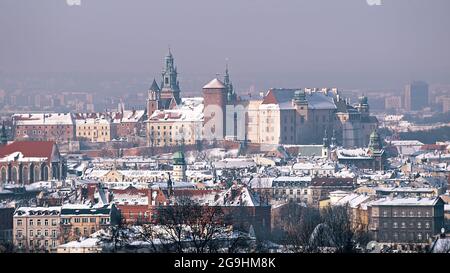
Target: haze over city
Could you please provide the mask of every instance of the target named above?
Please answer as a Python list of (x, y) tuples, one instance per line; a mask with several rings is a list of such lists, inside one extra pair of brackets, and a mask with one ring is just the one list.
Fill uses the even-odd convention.
[(379, 6), (369, 6), (365, 0), (336, 1), (332, 0), (308, 1), (257, 1), (241, 0), (217, 1), (201, 0), (181, 1), (177, 0), (167, 1), (82, 0), (80, 6), (70, 6), (63, 0), (22, 1), (6, 0), (0, 2), (0, 80), (7, 87), (11, 79), (36, 79), (46, 81), (47, 88), (103, 92), (105, 83), (124, 82), (115, 92), (132, 92), (145, 91), (152, 79), (160, 76), (163, 64), (161, 59), (170, 44), (177, 61), (180, 85), (187, 92), (200, 92), (202, 86), (216, 73), (223, 73), (227, 59), (237, 92), (251, 90), (263, 91), (271, 87), (336, 86), (342, 88), (378, 89), (389, 88), (401, 88), (413, 79), (425, 80), (432, 84), (450, 84), (450, 36), (448, 32), (450, 3), (446, 0), (386, 0)]
[[(304, 267), (303, 253), (341, 254), (389, 253), (450, 253), (450, 21), (448, 0), (221, 0), (33, 0), (0, 0), (0, 253), (146, 253), (150, 255), (127, 255), (129, 259), (144, 258), (143, 262), (125, 262), (121, 259), (95, 260), (104, 272), (119, 264), (129, 267), (141, 264), (152, 271), (156, 263), (167, 271), (216, 272), (218, 268), (284, 271), (289, 260)], [(53, 256), (39, 255), (37, 264), (27, 259), (26, 265), (65, 270), (70, 263), (55, 268)], [(355, 266), (353, 256), (347, 267), (362, 270), (379, 263), (364, 262), (364, 267)], [(307, 258), (317, 268), (323, 269), (323, 259), (317, 263)], [(340, 255), (338, 264), (326, 259), (329, 266), (343, 263)], [(405, 272), (406, 262), (395, 259)], [(77, 255), (80, 270), (87, 268)], [(171, 254), (154, 256), (150, 253)]]

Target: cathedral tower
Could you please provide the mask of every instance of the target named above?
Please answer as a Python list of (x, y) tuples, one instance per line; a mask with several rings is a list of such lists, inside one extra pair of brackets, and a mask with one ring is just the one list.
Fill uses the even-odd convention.
[(177, 69), (174, 63), (174, 59), (169, 47), (168, 55), (165, 58), (165, 67), (162, 72), (161, 95), (161, 99), (175, 99), (176, 104), (180, 104), (181, 101), (179, 83), (177, 79)]

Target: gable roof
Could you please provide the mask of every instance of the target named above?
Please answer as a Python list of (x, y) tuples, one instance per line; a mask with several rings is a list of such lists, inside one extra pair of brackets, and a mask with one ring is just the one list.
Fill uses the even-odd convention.
[(51, 141), (16, 141), (4, 146), (0, 147), (0, 157), (4, 157), (11, 154), (15, 152), (20, 152), (26, 157), (42, 157), (46, 158), (51, 159), (54, 146), (55, 146), (55, 142)]

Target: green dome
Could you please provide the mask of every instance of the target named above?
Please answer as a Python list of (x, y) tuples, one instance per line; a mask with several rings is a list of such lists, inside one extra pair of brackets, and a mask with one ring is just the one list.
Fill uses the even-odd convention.
[(381, 140), (379, 135), (375, 129), (370, 135), (369, 144), (369, 149), (374, 150), (380, 150), (382, 147)]
[(185, 161), (184, 153), (180, 151), (174, 153), (172, 158), (173, 160), (173, 164), (176, 165), (182, 165), (186, 164)]

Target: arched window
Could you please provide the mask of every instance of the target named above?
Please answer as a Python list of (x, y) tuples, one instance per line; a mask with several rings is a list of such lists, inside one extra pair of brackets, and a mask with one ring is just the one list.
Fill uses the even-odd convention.
[(33, 182), (40, 181), (41, 179), (40, 174), (40, 170), (39, 166), (35, 166), (34, 169)]
[(12, 167), (11, 175), (11, 179), (9, 179), (15, 183), (19, 182), (18, 181), (18, 174), (17, 167)]
[(24, 166), (22, 169), (22, 174), (21, 172), (22, 179), (22, 183), (25, 184), (29, 184), (29, 170), (27, 166)]
[(44, 165), (42, 165), (41, 170), (41, 181), (48, 181), (49, 176), (48, 175), (49, 170), (48, 166)]
[(7, 172), (5, 167), (4, 166), (1, 170), (1, 181), (2, 183), (6, 183), (7, 181)]

